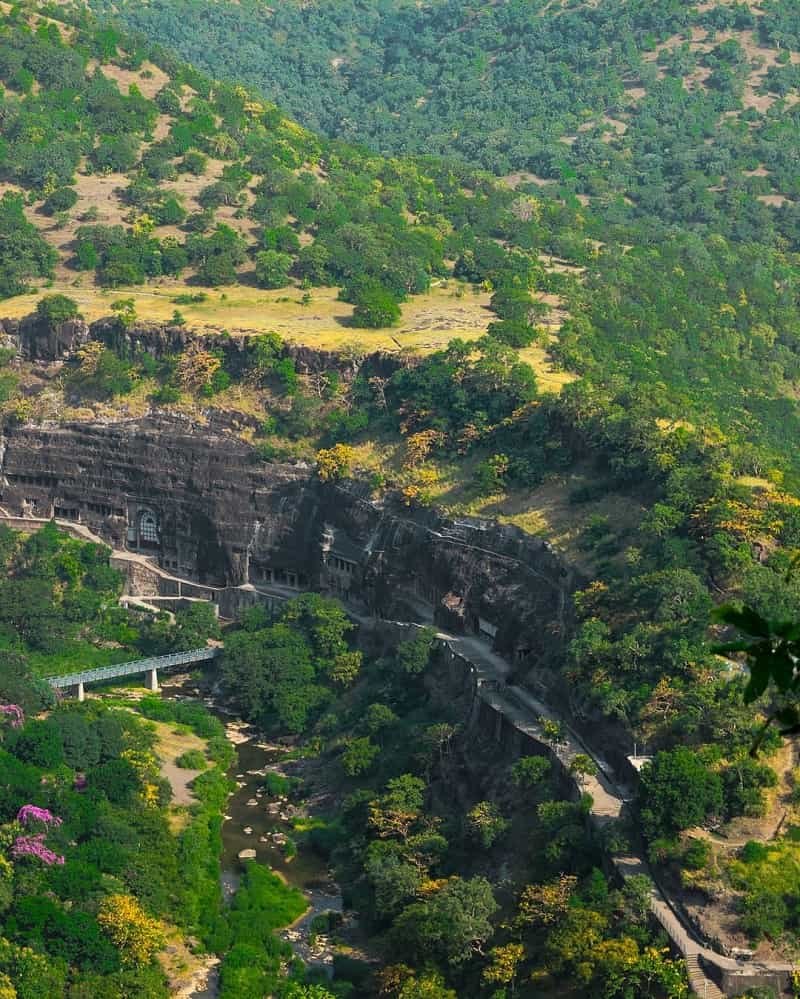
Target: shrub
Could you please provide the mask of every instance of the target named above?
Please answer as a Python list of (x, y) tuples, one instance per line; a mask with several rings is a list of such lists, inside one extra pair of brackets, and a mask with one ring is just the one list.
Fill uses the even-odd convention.
[(524, 348), (529, 346), (538, 338), (536, 329), (523, 320), (506, 319), (489, 324), (487, 331), (490, 336), (503, 343), (515, 348)]
[(82, 318), (77, 303), (72, 299), (62, 294), (44, 295), (38, 302), (36, 308), (37, 317), (52, 327), (62, 323)]
[(273, 772), (268, 772), (265, 776), (264, 785), (267, 792), (271, 797), (286, 796), (289, 792), (291, 785), (289, 778)]
[(188, 750), (176, 758), (175, 762), (178, 767), (186, 769), (204, 770), (207, 764), (205, 756), (201, 750), (195, 749)]
[(366, 772), (372, 765), (381, 748), (374, 745), (368, 737), (360, 737), (352, 740), (345, 749), (341, 757), (343, 770), (347, 776), (354, 777)]
[(780, 938), (784, 931), (790, 914), (788, 906), (783, 896), (771, 891), (764, 890), (749, 893), (744, 900), (742, 907), (742, 915), (741, 924), (743, 929), (751, 938), (756, 939), (766, 936), (773, 940)]
[(72, 208), (77, 202), (78, 196), (75, 190), (69, 187), (61, 187), (54, 190), (47, 198), (43, 204), (42, 211), (49, 216), (53, 216), (61, 212), (65, 212)]
[(150, 398), (152, 402), (162, 405), (168, 405), (176, 403), (180, 400), (181, 396), (180, 388), (170, 385), (164, 385), (151, 394)]
[(690, 838), (682, 857), (683, 866), (690, 870), (700, 870), (706, 867), (711, 857), (711, 844), (706, 840), (698, 838)]
[(399, 320), (401, 316), (401, 309), (396, 299), (390, 291), (375, 289), (363, 292), (358, 299), (353, 314), (353, 321), (356, 326), (368, 328), (384, 328), (394, 326)]
[(769, 854), (768, 848), (763, 844), (759, 842), (750, 840), (742, 848), (740, 856), (743, 862), (749, 864), (753, 864), (762, 862), (768, 858)]
[(511, 768), (511, 777), (516, 787), (528, 789), (538, 785), (551, 773), (551, 762), (544, 756), (528, 756), (517, 761)]

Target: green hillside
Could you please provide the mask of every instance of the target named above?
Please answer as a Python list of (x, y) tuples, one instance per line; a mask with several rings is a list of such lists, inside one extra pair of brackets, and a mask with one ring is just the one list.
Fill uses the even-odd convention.
[[(797, 868), (798, 847), (791, 834), (744, 862), (736, 851), (749, 839), (766, 838), (786, 811), (791, 829), (798, 797), (791, 753), (775, 734), (764, 766), (747, 757), (762, 709), (743, 704), (743, 681), (710, 652), (708, 620), (714, 603), (741, 599), (773, 618), (800, 619), (800, 455), (800, 264), (796, 243), (796, 16), (792, 5), (597, 4), (545, 9), (535, 4), (433, 5), (284, 5), (271, 11), (269, 33), (258, 26), (267, 8), (202, 6), (226, 44), (217, 44), (197, 10), (174, 4), (122, 7), (121, 16), (178, 45), (177, 29), (154, 29), (178, 23), (219, 75), (263, 60), (288, 89), (291, 75), (256, 40), (329, 53), (322, 24), (343, 24), (343, 45), (362, 33), (381, 45), (383, 24), (394, 23), (396, 77), (372, 76), (375, 93), (392, 97), (424, 47), (480, 85), (475, 128), (452, 134), (474, 92), (457, 76), (434, 93), (408, 92), (420, 115), (391, 112), (391, 142), (361, 112), (359, 139), (427, 155), (389, 156), (307, 131), (269, 101), (278, 83), (255, 90), (211, 79), (162, 48), (70, 8), (4, 7), (0, 27), (0, 313), (17, 317), (37, 310), (41, 323), (113, 313), (121, 331), (148, 317), (189, 329), (201, 324), (248, 341), (243, 351), (207, 350), (194, 343), (166, 359), (90, 344), (51, 379), (0, 350), (2, 420), (116, 419), (164, 407), (201, 416), (210, 404), (238, 416), (258, 461), (314, 460), (323, 479), (357, 475), (379, 496), (397, 488), (409, 503), (510, 521), (547, 538), (584, 572), (588, 584), (574, 597), (578, 623), (567, 653), (520, 669), (519, 681), (545, 684), (592, 736), (630, 752), (636, 743), (664, 752), (645, 790), (645, 834), (675, 891), (700, 892), (710, 912), (735, 896), (731, 933), (759, 939), (765, 954), (798, 937), (797, 891), (781, 872)], [(282, 350), (285, 339), (341, 348), (357, 377), (345, 385), (336, 370), (305, 378)], [(371, 347), (418, 354), (389, 377), (369, 377), (361, 363)], [(299, 72), (290, 106), (319, 114), (324, 77)], [(563, 849), (579, 824), (576, 812), (544, 808), (543, 839), (564, 820)], [(551, 962), (547, 983), (581, 973), (583, 950)], [(698, 843), (689, 831), (713, 819), (731, 835)], [(673, 813), (669, 797), (689, 785), (699, 791)], [(500, 118), (505, 135), (497, 161), (487, 155)], [(770, 909), (770, 885), (784, 882), (787, 899)], [(608, 918), (623, 902), (591, 896)], [(518, 174), (510, 180), (491, 177), (484, 166)], [(480, 168), (432, 151), (480, 159)], [(540, 62), (523, 46), (539, 39)], [(521, 60), (508, 74), (500, 56)]]
[(128, 26), (173, 48), (216, 77), (241, 79), (284, 106), (302, 123), (327, 135), (362, 142), (383, 153), (437, 153), (488, 169), (586, 196), (618, 233), (640, 221), (723, 231), (742, 239), (771, 240), (777, 231), (795, 245), (798, 239), (797, 174), (800, 65), (800, 16), (792, 0), (692, 4), (675, 0), (601, 0), (595, 3), (563, 3), (550, 0), (498, 3), (445, 0), (427, 4), (346, 0), (334, 3), (174, 0), (150, 2), (91, 0), (93, 10), (116, 15)]

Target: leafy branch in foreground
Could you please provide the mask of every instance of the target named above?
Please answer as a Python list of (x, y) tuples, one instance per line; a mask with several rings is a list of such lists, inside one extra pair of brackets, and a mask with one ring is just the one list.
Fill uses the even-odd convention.
[(749, 674), (749, 679), (744, 692), (745, 703), (752, 703), (762, 696), (772, 683), (780, 695), (774, 708), (767, 716), (751, 750), (752, 756), (757, 752), (769, 727), (775, 722), (782, 724), (781, 735), (791, 735), (800, 733), (800, 638), (800, 621), (783, 621), (766, 619), (749, 606), (738, 608), (732, 605), (722, 605), (711, 614), (714, 620), (734, 627), (748, 637), (712, 646), (716, 654), (744, 653)]

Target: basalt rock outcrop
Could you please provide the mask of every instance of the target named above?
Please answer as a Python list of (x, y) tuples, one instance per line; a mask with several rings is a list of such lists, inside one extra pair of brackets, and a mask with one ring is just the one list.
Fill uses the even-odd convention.
[(14, 347), (25, 360), (52, 362), (64, 360), (94, 337), (88, 324), (81, 319), (57, 324), (51, 324), (34, 313), (21, 319), (0, 319), (0, 346)]
[(115, 546), (148, 554), (169, 572), (214, 586), (275, 585), (291, 589), (321, 589), (344, 595), (382, 616), (396, 616), (402, 607), (425, 605), (439, 623), (454, 630), (481, 632), (521, 665), (557, 651), (571, 630), (571, 593), (580, 581), (547, 544), (515, 528), (472, 519), (449, 520), (430, 510), (412, 510), (390, 499), (375, 503), (363, 483), (324, 484), (307, 465), (265, 464), (245, 442), (216, 428), (175, 417), (115, 423), (12, 427), (0, 441), (0, 504), (9, 514), (60, 518), (84, 524)]
[[(17, 350), (21, 358), (32, 361), (55, 362), (64, 360), (90, 340), (101, 341), (124, 357), (133, 358), (138, 353), (146, 353), (157, 358), (178, 354), (190, 344), (205, 350), (222, 352), (226, 359), (226, 364), (234, 370), (241, 364), (250, 339), (264, 332), (257, 330), (237, 330), (234, 336), (221, 330), (202, 330), (164, 323), (140, 322), (127, 326), (114, 317), (102, 318), (90, 324), (81, 320), (52, 325), (40, 319), (35, 313), (20, 320), (0, 319), (0, 346), (10, 346)], [(410, 363), (396, 353), (377, 351), (364, 357), (288, 343), (282, 346), (282, 354), (292, 360), (299, 375), (310, 375), (334, 371), (347, 383), (366, 365), (370, 375), (388, 377), (403, 364)]]

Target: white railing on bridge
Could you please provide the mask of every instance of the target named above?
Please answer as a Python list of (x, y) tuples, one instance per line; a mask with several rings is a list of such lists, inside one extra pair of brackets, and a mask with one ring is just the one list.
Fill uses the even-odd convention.
[(213, 647), (204, 648), (160, 656), (58, 676), (48, 677), (47, 682), (54, 688), (70, 688), (78, 685), (158, 670), (215, 659), (223, 650)]

